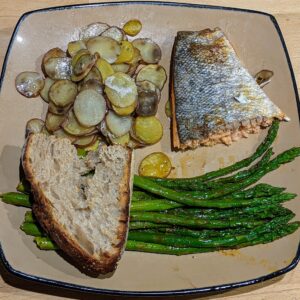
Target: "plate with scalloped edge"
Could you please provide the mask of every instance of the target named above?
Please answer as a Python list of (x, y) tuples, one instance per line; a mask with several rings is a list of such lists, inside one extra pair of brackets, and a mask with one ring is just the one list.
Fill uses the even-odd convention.
[[(233, 45), (239, 57), (248, 70), (253, 74), (262, 69), (271, 69), (275, 74), (270, 84), (264, 88), (268, 96), (287, 113), (291, 121), (281, 125), (278, 137), (274, 144), (275, 154), (299, 144), (299, 114), (297, 106), (299, 102), (295, 80), (288, 54), (280, 29), (274, 17), (265, 13), (239, 9), (199, 5), (157, 2), (122, 2), (66, 6), (28, 12), (22, 16), (17, 24), (8, 48), (1, 76), (0, 107), (0, 192), (12, 191), (16, 187), (19, 177), (19, 161), (24, 138), (24, 128), (28, 119), (45, 116), (46, 104), (39, 99), (26, 99), (15, 91), (14, 81), (17, 74), (25, 70), (31, 70), (39, 72), (42, 55), (51, 48), (56, 47), (66, 48), (67, 43), (75, 37), (78, 29), (90, 23), (99, 21), (114, 25), (121, 26), (130, 19), (139, 19), (144, 26), (140, 36), (150, 37), (162, 47), (162, 64), (169, 73), (172, 46), (177, 32), (181, 30), (197, 30), (220, 27)], [(80, 272), (55, 252), (44, 252), (37, 249), (31, 238), (20, 232), (19, 227), (23, 220), (25, 209), (14, 207), (1, 203), (0, 217), (2, 221), (0, 233), (1, 247), (1, 259), (8, 270), (14, 274), (30, 280), (81, 291), (107, 294), (140, 296), (161, 295), (185, 295), (213, 291), (219, 291), (254, 284), (284, 274), (296, 266), (300, 257), (299, 244), (299, 231), (286, 237), (268, 244), (248, 247), (237, 250), (179, 256), (144, 253), (125, 251), (116, 271), (110, 274), (96, 278), (90, 278)], [(193, 176), (228, 165), (250, 155), (265, 136), (265, 131), (233, 144), (229, 147), (218, 145), (211, 148), (204, 147), (193, 151), (172, 152), (170, 145), (170, 125), (164, 109), (168, 96), (168, 84), (165, 85), (157, 114), (164, 127), (164, 137), (158, 144), (135, 151), (135, 171), (141, 160), (145, 155), (155, 151), (162, 151), (168, 153), (175, 167), (174, 176)], [(300, 161), (297, 160), (264, 177), (263, 182), (285, 187), (291, 192), (300, 194), (298, 179), (300, 175)], [(300, 205), (297, 197), (286, 205), (296, 213), (296, 218), (300, 220)]]

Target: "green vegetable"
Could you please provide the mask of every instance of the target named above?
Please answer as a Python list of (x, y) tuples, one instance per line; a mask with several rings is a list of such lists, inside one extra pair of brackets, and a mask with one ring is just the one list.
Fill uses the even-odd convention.
[(160, 211), (175, 208), (184, 206), (182, 204), (172, 201), (164, 199), (153, 199), (151, 200), (142, 200), (134, 202), (131, 203), (131, 207), (130, 211), (132, 212), (139, 211)]
[(17, 186), (17, 188), (16, 188), (18, 192), (29, 194), (31, 190), (31, 188), (30, 184), (27, 180), (23, 178), (19, 183)]
[(35, 217), (33, 216), (32, 211), (26, 211), (25, 216), (24, 222), (27, 223), (35, 223), (36, 221)]
[(35, 236), (34, 241), (41, 250), (56, 250), (60, 249), (58, 247), (50, 238), (46, 237), (36, 237)]
[(44, 234), (43, 230), (36, 224), (34, 223), (30, 223), (24, 222), (20, 227), (20, 229), (28, 235), (35, 236), (43, 236)]
[(15, 192), (9, 192), (0, 195), (0, 198), (2, 198), (2, 201), (8, 204), (14, 205), (18, 206), (31, 207), (32, 204), (31, 203), (30, 197), (29, 195)]
[(130, 230), (143, 229), (154, 228), (158, 228), (167, 227), (167, 225), (163, 224), (158, 224), (150, 222), (146, 222), (134, 221), (132, 222), (130, 222), (129, 227)]

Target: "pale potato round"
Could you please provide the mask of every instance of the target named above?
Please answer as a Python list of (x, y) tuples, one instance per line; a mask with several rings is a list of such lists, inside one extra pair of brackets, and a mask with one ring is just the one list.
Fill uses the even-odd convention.
[(44, 80), (40, 74), (36, 72), (23, 72), (19, 74), (18, 74), (15, 81), (15, 85), (18, 92), (24, 96), (29, 98), (38, 96), (40, 92), (44, 86)]

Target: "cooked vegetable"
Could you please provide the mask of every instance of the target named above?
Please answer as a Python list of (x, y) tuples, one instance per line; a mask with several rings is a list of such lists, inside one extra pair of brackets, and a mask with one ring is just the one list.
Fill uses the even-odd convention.
[(137, 101), (135, 102), (131, 105), (123, 108), (121, 107), (119, 107), (112, 105), (112, 108), (118, 115), (123, 116), (127, 116), (134, 112), (137, 106)]
[(89, 146), (95, 143), (98, 137), (96, 136), (98, 135), (92, 135), (88, 136), (78, 137), (74, 143), (77, 147), (81, 147), (83, 148), (87, 146)]
[(36, 72), (23, 72), (19, 74), (18, 74), (15, 80), (15, 85), (18, 92), (24, 96), (29, 98), (38, 96), (40, 92), (44, 86), (44, 80), (40, 74)]
[(73, 57), (79, 50), (86, 49), (86, 45), (85, 45), (84, 41), (80, 40), (76, 41), (73, 41), (68, 43), (68, 45), (67, 50), (70, 56)]
[(160, 122), (156, 117), (152, 116), (148, 117), (137, 117), (135, 120), (133, 128), (135, 136), (137, 137), (137, 139), (147, 144), (154, 144), (156, 143), (162, 138), (163, 134), (163, 130), (162, 126)]
[(167, 155), (161, 152), (154, 152), (145, 157), (141, 162), (139, 166), (139, 174), (140, 176), (153, 177), (158, 177), (162, 178), (166, 177), (170, 174), (172, 167), (171, 161)]
[(68, 113), (67, 119), (63, 122), (62, 127), (67, 133), (72, 135), (75, 136), (81, 136), (91, 134), (93, 134), (96, 130), (94, 126), (90, 127), (85, 127), (83, 126), (77, 121), (73, 112), (73, 110), (70, 110)]
[(133, 20), (130, 20), (124, 24), (123, 29), (126, 34), (130, 36), (135, 36), (140, 32), (142, 28), (142, 24), (139, 20), (135, 19), (131, 19)]
[(151, 65), (153, 64), (145, 66), (138, 72), (136, 79), (137, 82), (142, 81), (147, 81), (151, 82), (161, 90), (162, 90), (165, 83), (167, 79), (166, 71), (165, 70), (162, 66), (158, 65)]
[(115, 26), (113, 26), (109, 28), (102, 33), (101, 36), (108, 37), (113, 39), (120, 43), (124, 38), (124, 34), (123, 30)]
[(65, 107), (73, 103), (77, 94), (77, 85), (71, 81), (66, 79), (62, 80), (57, 81), (50, 87), (49, 92), (49, 99), (58, 107)]
[(93, 89), (87, 89), (80, 92), (77, 96), (74, 103), (74, 112), (76, 117), (78, 121), (82, 126), (89, 127), (94, 126), (100, 123), (103, 119), (105, 115), (106, 111), (106, 102), (103, 96), (99, 93)]
[(59, 129), (60, 126), (65, 119), (65, 116), (63, 115), (59, 115), (53, 114), (50, 112), (48, 112), (46, 116), (45, 123), (45, 125), (47, 129), (49, 132), (53, 132)]
[(44, 126), (41, 131), (41, 133), (42, 133), (48, 136), (52, 134), (47, 130), (46, 126)]
[(122, 63), (130, 62), (133, 59), (134, 55), (134, 48), (130, 42), (128, 41), (122, 41), (121, 44), (121, 51), (115, 63), (117, 64)]
[(61, 49), (57, 47), (58, 48), (53, 48), (46, 52), (43, 57), (42, 62), (42, 69), (48, 61), (52, 58), (62, 58), (66, 57), (66, 53)]
[(130, 65), (125, 63), (119, 63), (121, 64), (115, 63), (117, 64), (112, 64), (111, 66), (114, 71), (114, 72), (118, 72), (127, 73), (129, 71), (130, 67)]
[(162, 53), (160, 48), (155, 42), (148, 38), (140, 38), (142, 39), (137, 39), (132, 42), (133, 46), (137, 48), (140, 52), (142, 59), (145, 63), (152, 64), (158, 63), (160, 61)]
[(96, 23), (92, 23), (81, 29), (80, 34), (80, 39), (83, 40), (98, 36), (100, 35), (111, 26), (107, 25), (109, 24), (98, 22), (94, 22)]
[(132, 124), (132, 117), (128, 116), (119, 116), (115, 113), (113, 111), (109, 111), (105, 119), (107, 127), (112, 134), (116, 137), (120, 137), (123, 136), (130, 131)]
[(171, 118), (172, 117), (171, 104), (169, 100), (168, 100), (165, 105), (165, 113), (168, 118)]
[(113, 145), (121, 145), (125, 146), (128, 145), (129, 141), (130, 141), (130, 137), (129, 133), (125, 133), (127, 134), (118, 137), (112, 136), (114, 135), (109, 134), (109, 139)]
[(48, 77), (46, 78), (45, 78), (44, 82), (44, 86), (40, 92), (40, 95), (44, 101), (48, 103), (49, 102), (49, 98), (48, 93), (49, 95), (49, 90), (52, 85), (55, 81)]
[(91, 144), (84, 147), (83, 149), (88, 152), (91, 151), (97, 151), (97, 149), (98, 149), (100, 145), (105, 145), (104, 141), (102, 141), (99, 137), (99, 135), (96, 140), (92, 143)]
[(105, 79), (105, 92), (110, 102), (114, 105), (118, 107), (122, 107), (123, 108), (132, 105), (137, 99), (137, 88), (135, 83), (133, 79), (128, 75), (120, 72), (112, 75)]
[(92, 79), (95, 80), (99, 81), (102, 85), (103, 84), (103, 80), (100, 72), (96, 66), (95, 64), (90, 71), (84, 78), (82, 82), (80, 84)]
[(132, 65), (133, 66), (138, 66), (138, 64), (142, 59), (140, 52), (136, 47), (133, 47), (133, 51), (134, 50), (132, 59), (129, 62), (128, 60), (128, 64)]
[(88, 40), (87, 45), (88, 50), (93, 54), (97, 53), (99, 54), (101, 58), (105, 59), (108, 63), (114, 63), (119, 55), (121, 51), (120, 45), (119, 45), (117, 41), (109, 37), (100, 36), (98, 37), (92, 38)]
[(0, 199), (1, 197), (2, 201), (8, 204), (14, 205), (18, 206), (31, 207), (32, 204), (31, 203), (30, 196), (26, 194), (13, 192), (7, 192), (9, 193), (0, 194)]
[(142, 148), (146, 146), (147, 145), (143, 143), (138, 141), (130, 136), (130, 139), (127, 145), (129, 148), (134, 149)]
[(71, 80), (76, 82), (82, 80), (90, 72), (96, 61), (98, 57), (96, 55), (92, 55), (89, 53), (84, 53), (88, 50), (81, 50), (73, 57), (72, 62), (72, 68), (73, 74), (72, 72)]
[(96, 65), (95, 65), (98, 71), (100, 72), (103, 82), (105, 81), (107, 77), (112, 76), (110, 75), (114, 74), (114, 71), (111, 65), (104, 59), (101, 58), (96, 61)]
[(42, 250), (59, 250), (58, 246), (49, 238), (47, 237), (36, 237), (35, 236), (34, 241), (37, 245), (38, 248)]
[(158, 107), (159, 98), (160, 92), (158, 88), (152, 83), (148, 81), (143, 81), (141, 82), (137, 82), (138, 92), (138, 106), (136, 111), (137, 115), (142, 116), (152, 116), (156, 114)]
[(37, 224), (30, 222), (23, 222), (21, 226), (20, 225), (20, 229), (28, 235), (35, 236), (41, 236), (43, 235), (43, 231)]
[(81, 91), (88, 89), (92, 89), (99, 93), (99, 94), (103, 94), (103, 86), (100, 82), (99, 80), (93, 79), (89, 79), (81, 84), (79, 88), (80, 88), (80, 92)]
[(47, 61), (44, 65), (44, 69), (46, 74), (52, 79), (55, 80), (66, 79), (70, 79), (70, 77), (72, 73), (71, 63), (71, 59), (67, 57), (54, 57), (47, 60)]
[(59, 107), (55, 105), (52, 101), (49, 101), (48, 110), (50, 112), (57, 115), (64, 115), (69, 111), (73, 104), (74, 103), (71, 103), (65, 107)]
[(31, 133), (40, 133), (44, 125), (45, 124), (43, 120), (35, 118), (34, 119), (30, 119), (26, 124), (26, 136), (30, 134)]
[(78, 138), (78, 137), (71, 135), (66, 132), (62, 129), (61, 128), (53, 132), (53, 136), (54, 135), (57, 137), (61, 138), (65, 138), (69, 139), (71, 143), (74, 143)]
[(271, 80), (271, 76), (272, 78), (274, 74), (273, 71), (267, 70), (262, 70), (255, 75), (255, 79), (258, 84), (261, 88), (268, 84)]

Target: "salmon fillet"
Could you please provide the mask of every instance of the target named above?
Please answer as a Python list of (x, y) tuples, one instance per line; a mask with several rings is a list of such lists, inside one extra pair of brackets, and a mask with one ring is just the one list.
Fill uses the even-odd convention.
[(178, 32), (174, 43), (172, 59), (171, 86), (172, 130), (172, 144), (175, 149), (195, 148), (199, 146), (212, 146), (220, 142), (228, 145), (242, 137), (247, 137), (249, 133), (257, 133), (262, 128), (269, 126), (274, 118), (281, 120), (288, 120), (286, 116), (267, 96), (241, 62), (226, 36), (220, 29), (206, 29), (199, 32), (190, 32), (186, 31)]

